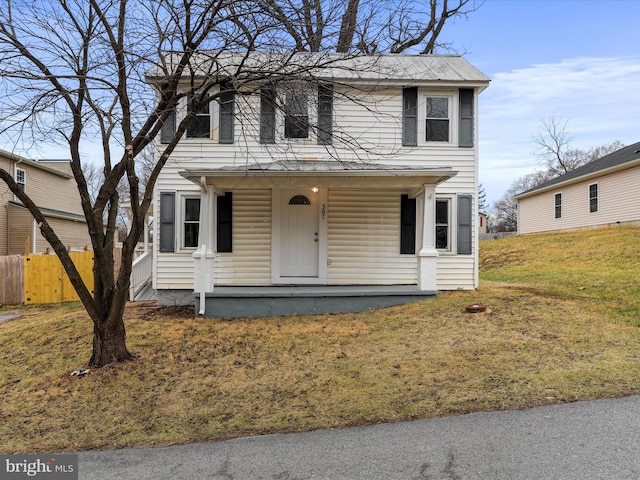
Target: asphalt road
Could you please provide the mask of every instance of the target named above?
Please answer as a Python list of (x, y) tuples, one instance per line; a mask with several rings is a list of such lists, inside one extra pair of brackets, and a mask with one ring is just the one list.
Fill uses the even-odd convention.
[(390, 480), (525, 480), (611, 480), (640, 479), (640, 395), (619, 399), (550, 406), (521, 411), (494, 412), (341, 430), (316, 431), (307, 433), (243, 438), (217, 443), (188, 445), (154, 449), (132, 449), (104, 452), (84, 452), (79, 455), (80, 480), (128, 479), (243, 480), (262, 479), (285, 480), (337, 479)]

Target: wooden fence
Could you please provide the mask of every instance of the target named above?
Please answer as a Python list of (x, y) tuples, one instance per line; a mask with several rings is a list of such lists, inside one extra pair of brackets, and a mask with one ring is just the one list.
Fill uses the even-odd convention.
[[(47, 303), (56, 303), (66, 301), (75, 301), (79, 299), (58, 257), (54, 255), (29, 255), (24, 257), (24, 304)], [(93, 291), (93, 251), (83, 251), (81, 252), (71, 252), (69, 255), (76, 266), (89, 290)]]
[(13, 255), (9, 256), (0, 256), (0, 304), (20, 304), (24, 302), (23, 275), (24, 270), (23, 265), (23, 257), (19, 255)]
[[(0, 305), (5, 305), (47, 303), (54, 303), (66, 301), (77, 301), (79, 298), (57, 256), (48, 254), (31, 254), (26, 256), (17, 255), (7, 256), (0, 256)], [(70, 256), (90, 291), (93, 291), (93, 251), (80, 251), (78, 252), (70, 252)], [(114, 249), (114, 274), (118, 275), (121, 259), (121, 249)]]

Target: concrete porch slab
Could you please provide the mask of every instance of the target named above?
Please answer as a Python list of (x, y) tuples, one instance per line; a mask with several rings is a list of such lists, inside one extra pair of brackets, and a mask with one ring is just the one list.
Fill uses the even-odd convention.
[[(277, 286), (255, 287), (216, 287), (214, 292), (207, 293), (205, 300), (205, 317), (214, 318), (258, 318), (283, 315), (305, 315), (346, 312), (359, 312), (377, 308), (403, 304), (437, 295), (437, 291), (421, 291), (414, 285), (391, 286)], [(195, 298), (196, 313), (200, 308), (200, 298), (196, 293)]]

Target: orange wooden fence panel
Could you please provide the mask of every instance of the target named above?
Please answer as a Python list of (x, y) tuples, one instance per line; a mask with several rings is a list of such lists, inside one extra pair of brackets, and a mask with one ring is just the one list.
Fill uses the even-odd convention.
[[(56, 303), (66, 301), (75, 301), (79, 299), (60, 261), (56, 255), (26, 255), (24, 259), (24, 304), (45, 303)], [(84, 251), (82, 252), (71, 252), (69, 255), (76, 266), (89, 290), (93, 292), (93, 251)]]

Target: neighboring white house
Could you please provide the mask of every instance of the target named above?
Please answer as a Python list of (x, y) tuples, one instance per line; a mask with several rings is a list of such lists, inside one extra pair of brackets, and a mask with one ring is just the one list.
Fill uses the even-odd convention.
[[(278, 83), (243, 85), (241, 93), (231, 90), (210, 103), (177, 146), (158, 179), (155, 191), (153, 284), (161, 304), (196, 304), (198, 314), (209, 316), (252, 316), (362, 309), (405, 302), (445, 290), (474, 289), (478, 284), (477, 220), (478, 152), (478, 94), (488, 86), (489, 79), (460, 56), (438, 55), (383, 55), (336, 61), (333, 68), (314, 71), (307, 77), (286, 77)], [(177, 120), (186, 113), (186, 101), (176, 111)], [(149, 81), (159, 87), (161, 79), (150, 74)]]
[(569, 230), (619, 224), (640, 222), (640, 142), (623, 148), (520, 194), (514, 197), (518, 203), (518, 234), (524, 234), (548, 231)]

